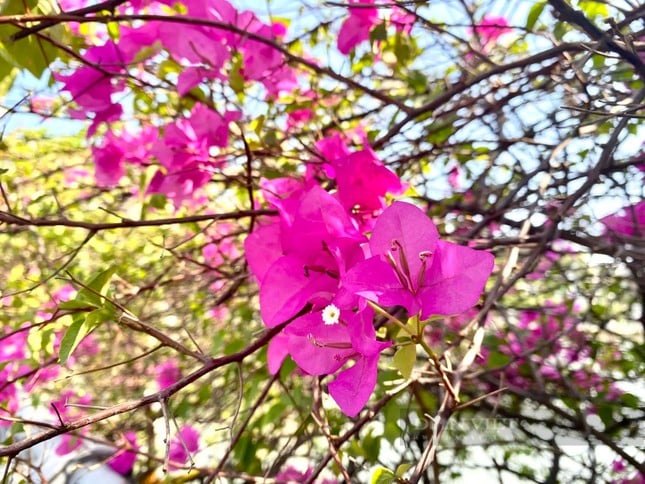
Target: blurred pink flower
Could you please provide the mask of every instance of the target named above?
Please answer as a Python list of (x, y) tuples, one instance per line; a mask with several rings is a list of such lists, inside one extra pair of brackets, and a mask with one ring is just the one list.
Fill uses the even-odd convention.
[(111, 459), (107, 463), (114, 471), (122, 475), (127, 475), (131, 473), (137, 456), (136, 452), (139, 448), (136, 437), (136, 432), (129, 431), (124, 434), (124, 441), (121, 447)]
[(645, 235), (645, 201), (642, 201), (635, 205), (625, 207), (619, 211), (611, 215), (604, 217), (601, 221), (605, 226), (609, 235), (618, 236), (637, 237)]
[(199, 432), (191, 426), (185, 425), (179, 432), (180, 435), (173, 438), (170, 443), (169, 450), (169, 461), (174, 464), (170, 464), (170, 469), (178, 469), (177, 464), (184, 464), (188, 461), (189, 455), (188, 453), (194, 453), (198, 451), (199, 447)]
[(483, 54), (491, 50), (495, 43), (502, 35), (511, 31), (507, 19), (501, 16), (490, 16), (486, 15), (472, 28), (469, 29), (469, 33), (475, 36)]
[(369, 39), (371, 29), (379, 22), (378, 13), (378, 9), (374, 8), (366, 8), (365, 5), (370, 5), (374, 4), (374, 0), (349, 0), (351, 4), (360, 5), (360, 7), (349, 7), (350, 15), (344, 21), (338, 34), (337, 45), (340, 52), (346, 55), (359, 44)]
[(156, 375), (156, 380), (159, 390), (162, 390), (172, 385), (178, 381), (181, 376), (181, 373), (176, 360), (172, 358), (154, 367), (154, 371)]

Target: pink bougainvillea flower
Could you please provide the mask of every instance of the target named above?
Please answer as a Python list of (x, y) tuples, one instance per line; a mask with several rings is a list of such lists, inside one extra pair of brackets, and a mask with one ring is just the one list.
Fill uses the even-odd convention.
[(179, 95), (184, 96), (192, 89), (200, 84), (204, 80), (224, 79), (224, 76), (219, 71), (209, 67), (197, 66), (188, 66), (183, 68), (178, 77), (177, 86), (177, 91)]
[(462, 313), (476, 304), (494, 265), (494, 256), (488, 252), (475, 250), (455, 244), (439, 240), (439, 235), (433, 223), (419, 208), (404, 202), (396, 202), (383, 212), (377, 220), (369, 242), (371, 257), (351, 268), (342, 281), (344, 287), (358, 295), (384, 306), (402, 305), (412, 314), (420, 313), (422, 320), (434, 315), (453, 315)]
[(10, 374), (8, 366), (4, 368), (0, 369), (0, 393), (0, 428), (11, 426), (14, 422), (13, 418), (20, 407), (18, 399), (18, 393), (14, 384), (7, 383), (15, 378)]
[(481, 47), (482, 52), (486, 53), (491, 49), (498, 38), (512, 30), (509, 26), (508, 22), (505, 17), (497, 16), (490, 16), (486, 15), (473, 28), (469, 29), (469, 33), (476, 36)]
[(638, 202), (638, 204), (626, 207), (616, 213), (603, 218), (601, 221), (607, 229), (608, 234), (616, 236), (639, 237), (645, 235), (645, 201)]
[(0, 363), (5, 362), (10, 362), (23, 359), (26, 357), (27, 342), (29, 331), (13, 331), (9, 328), (5, 328), (4, 333), (12, 335), (6, 336), (0, 333)]
[(166, 174), (162, 170), (157, 171), (151, 180), (146, 192), (148, 194), (163, 194), (173, 201), (176, 208), (180, 206), (185, 202), (195, 198), (195, 192), (200, 188), (207, 184), (213, 174), (205, 167), (198, 165), (183, 168)]
[(60, 440), (59, 444), (55, 447), (55, 453), (60, 456), (63, 456), (68, 454), (79, 448), (83, 443), (83, 438), (79, 436), (67, 433), (60, 436)]
[(124, 151), (120, 145), (112, 141), (114, 137), (111, 131), (103, 138), (101, 146), (93, 146), (92, 150), (95, 166), (95, 177), (97, 185), (104, 187), (115, 186), (126, 172), (123, 165)]
[(357, 6), (348, 8), (350, 15), (344, 21), (338, 34), (337, 44), (339, 51), (343, 54), (347, 55), (359, 44), (369, 39), (370, 32), (375, 25), (379, 22), (378, 9), (364, 6), (374, 4), (374, 0), (350, 0), (349, 3)]
[(283, 359), (289, 354), (301, 370), (311, 375), (323, 375), (336, 373), (350, 360), (356, 361), (352, 366), (341, 371), (329, 385), (329, 392), (344, 413), (352, 417), (358, 414), (365, 405), (376, 385), (378, 359), (381, 351), (390, 346), (390, 343), (377, 341), (372, 323), (373, 311), (368, 308), (358, 313), (348, 310), (340, 310), (332, 304), (325, 309), (332, 308), (336, 316), (330, 320), (322, 309), (305, 315), (295, 320), (276, 338), (272, 340), (269, 350), (269, 368), (273, 373), (277, 372)]
[(409, 13), (401, 8), (394, 5), (391, 10), (390, 19), (390, 23), (395, 26), (396, 31), (409, 35), (414, 24), (416, 20), (416, 15)]
[(171, 441), (169, 447), (169, 453), (170, 469), (177, 469), (179, 465), (185, 464), (189, 458), (189, 453), (196, 453), (199, 449), (199, 433), (193, 426), (186, 425), (179, 430), (179, 436), (175, 436)]
[(160, 391), (172, 385), (178, 381), (181, 376), (181, 372), (179, 368), (176, 360), (172, 358), (154, 367), (154, 372), (156, 376), (156, 383)]
[(104, 45), (89, 48), (82, 58), (89, 64), (75, 70), (72, 74), (68, 75), (53, 74), (56, 80), (64, 84), (62, 90), (68, 91), (80, 109), (79, 114), (95, 113), (95, 124), (89, 129), (94, 130), (99, 122), (117, 119), (122, 113), (122, 107), (112, 101), (112, 94), (121, 91), (126, 87), (122, 79), (117, 78), (124, 73), (131, 58), (125, 55), (113, 41), (108, 40)]
[(254, 237), (246, 240), (245, 248), (253, 267), (262, 268), (258, 274), (264, 276), (259, 280), (261, 314), (266, 325), (270, 327), (277, 325), (295, 314), (308, 303), (326, 305), (338, 291), (340, 277), (347, 267), (361, 256), (360, 244), (366, 240), (359, 232), (356, 225), (339, 202), (322, 188), (316, 185), (297, 198), (297, 203), (286, 205), (293, 211), (283, 218), (280, 230), (280, 253), (274, 249), (271, 259), (276, 258), (271, 265), (254, 262), (270, 255), (265, 252), (266, 244), (253, 245)]
[(137, 456), (136, 452), (139, 448), (135, 432), (129, 431), (123, 435), (125, 442), (123, 442), (122, 447), (107, 463), (114, 471), (121, 475), (129, 475), (133, 469)]
[(213, 156), (213, 150), (228, 146), (229, 124), (239, 118), (241, 114), (237, 111), (227, 111), (222, 115), (201, 104), (197, 103), (191, 112), (190, 118), (182, 118), (166, 126), (163, 135), (154, 145), (151, 152), (165, 169), (157, 171), (147, 188), (147, 193), (164, 193), (178, 206), (186, 200), (193, 199), (195, 191), (208, 183), (214, 170), (222, 165), (223, 161)]
[(323, 168), (328, 176), (336, 181), (337, 189), (336, 196), (344, 207), (361, 224), (361, 228), (366, 230), (371, 228), (370, 221), (385, 208), (385, 197), (387, 193), (395, 195), (401, 194), (405, 190), (405, 186), (396, 174), (384, 166), (370, 147), (354, 152), (350, 151), (343, 138), (338, 132), (319, 141), (315, 145), (325, 161)]
[(280, 472), (275, 476), (275, 480), (276, 484), (290, 484), (295, 482), (299, 483), (304, 482), (313, 474), (313, 469), (309, 468), (304, 472), (300, 471), (294, 467), (290, 466)]
[(339, 198), (344, 207), (354, 213), (371, 215), (384, 208), (384, 197), (388, 192), (395, 195), (403, 193), (405, 187), (396, 174), (383, 165), (370, 148), (352, 153), (348, 156), (337, 160), (333, 163), (335, 170)]
[(165, 126), (163, 135), (153, 147), (152, 152), (163, 166), (169, 170), (175, 170), (189, 166), (193, 167), (199, 163), (214, 163), (210, 153), (211, 147), (223, 148), (228, 146), (229, 123), (238, 120), (242, 114), (236, 111), (226, 111), (223, 116), (200, 103), (197, 103), (191, 112), (190, 118), (183, 118)]
[(125, 163), (138, 164), (148, 164), (150, 157), (150, 150), (157, 139), (158, 133), (155, 127), (144, 127), (141, 131), (133, 134), (126, 130), (118, 134), (110, 130), (101, 140), (99, 145), (94, 145), (92, 149), (95, 165), (95, 178), (98, 186), (116, 186), (125, 173)]

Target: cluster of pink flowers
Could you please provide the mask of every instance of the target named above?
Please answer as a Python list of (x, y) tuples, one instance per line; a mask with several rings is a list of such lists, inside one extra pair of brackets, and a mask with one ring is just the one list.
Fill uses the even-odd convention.
[[(227, 0), (183, 0), (186, 15), (219, 25), (197, 25), (193, 23), (152, 20), (136, 26), (120, 26), (118, 40), (105, 35), (98, 37), (103, 44), (88, 46), (83, 54), (82, 65), (65, 74), (56, 73), (55, 77), (62, 85), (62, 90), (70, 95), (76, 106), (70, 113), (76, 119), (92, 119), (88, 132), (89, 137), (95, 136), (100, 125), (108, 124), (107, 132), (96, 137), (92, 149), (95, 162), (95, 177), (98, 184), (107, 187), (117, 185), (124, 175), (126, 163), (141, 168), (155, 163), (159, 168), (148, 185), (147, 194), (165, 193), (177, 206), (192, 199), (197, 191), (210, 180), (214, 171), (222, 168), (225, 159), (216, 153), (228, 145), (228, 124), (240, 119), (241, 113), (213, 105), (196, 104), (188, 117), (182, 113), (178, 119), (164, 126), (157, 123), (133, 132), (132, 127), (113, 127), (123, 118), (124, 108), (119, 99), (126, 99), (131, 80), (141, 79), (145, 81), (146, 63), (158, 61), (160, 55), (167, 55), (182, 67), (176, 79), (166, 79), (167, 83), (175, 82), (177, 93), (183, 97), (196, 87), (214, 81), (229, 83), (235, 89), (241, 89), (239, 83), (257, 83), (263, 86), (267, 98), (276, 99), (283, 93), (290, 93), (300, 88), (296, 69), (289, 66), (277, 44), (287, 33), (285, 25), (278, 23), (264, 23), (251, 11), (237, 11)], [(350, 0), (349, 15), (342, 23), (338, 37), (338, 48), (344, 55), (369, 38), (370, 31), (382, 21), (373, 0)], [(139, 13), (168, 14), (166, 6), (172, 6), (176, 2), (168, 0), (142, 0), (129, 2), (118, 7), (120, 13)], [(398, 32), (409, 34), (416, 17), (397, 7), (391, 7), (389, 22)], [(288, 128), (307, 122), (314, 116), (312, 109), (305, 108), (288, 113)], [(79, 8), (87, 2), (81, 1), (67, 1), (63, 7)], [(314, 99), (312, 91), (303, 90), (304, 95)]]
[[(232, 74), (244, 82), (257, 82), (263, 86), (267, 97), (276, 98), (281, 92), (290, 92), (299, 86), (295, 71), (287, 65), (284, 55), (272, 44), (287, 34), (284, 24), (264, 24), (250, 11), (238, 12), (227, 0), (191, 1), (184, 1), (188, 16), (240, 29), (242, 34), (223, 28), (166, 21), (150, 21), (135, 27), (121, 26), (118, 40), (107, 39), (102, 45), (94, 45), (86, 49), (83, 55), (84, 64), (68, 74), (55, 74), (55, 78), (62, 84), (62, 91), (69, 93), (77, 106), (69, 114), (79, 119), (92, 119), (87, 136), (94, 136), (102, 123), (112, 124), (122, 118), (124, 111), (121, 103), (116, 100), (117, 96), (124, 97), (128, 90), (128, 77), (142, 77), (145, 70), (139, 66), (149, 60), (155, 61), (162, 48), (183, 68), (176, 81), (177, 92), (183, 96), (204, 81), (214, 80), (227, 81)], [(111, 128), (95, 142), (92, 151), (95, 159), (97, 183), (102, 186), (115, 186), (125, 173), (124, 163), (143, 166), (158, 162), (159, 169), (150, 182), (147, 193), (164, 193), (177, 204), (191, 198), (194, 192), (209, 181), (214, 170), (222, 166), (223, 160), (216, 155), (217, 150), (228, 146), (228, 124), (241, 118), (240, 112), (223, 110), (197, 103), (188, 117), (182, 117), (164, 126), (143, 128), (138, 133), (124, 127), (117, 133)], [(174, 4), (166, 0), (131, 2), (118, 8), (125, 11), (145, 9), (152, 13), (158, 13), (160, 4)], [(241, 55), (241, 66), (237, 66), (234, 54)]]
[[(349, 5), (353, 5), (348, 8), (349, 15), (343, 22), (338, 33), (337, 46), (339, 50), (342, 54), (348, 54), (358, 45), (369, 40), (371, 31), (382, 22), (379, 16), (379, 10), (376, 6), (375, 0), (349, 0)], [(393, 6), (390, 10), (390, 14), (389, 23), (395, 27), (396, 31), (409, 34), (416, 19), (415, 15), (411, 14), (397, 6)]]
[(589, 336), (580, 330), (575, 315), (576, 309), (570, 309), (563, 305), (547, 304), (544, 311), (525, 311), (521, 312), (515, 332), (506, 332), (499, 337), (507, 342), (499, 347), (500, 351), (513, 359), (504, 370), (504, 378), (511, 384), (517, 387), (527, 389), (535, 386), (535, 380), (531, 375), (526, 373), (526, 365), (530, 363), (539, 371), (539, 377), (546, 382), (559, 383), (563, 377), (569, 379), (571, 384), (586, 394), (590, 391), (598, 392), (610, 400), (617, 398), (622, 392), (606, 380), (592, 364)]
[[(312, 310), (292, 321), (271, 343), (268, 354), (270, 372), (277, 373), (284, 358), (289, 354), (303, 372), (312, 375), (338, 374), (328, 387), (330, 393), (345, 414), (355, 417), (365, 405), (375, 387), (379, 355), (391, 342), (377, 341), (373, 324), (373, 310), (368, 301), (383, 306), (403, 306), (411, 314), (426, 319), (434, 315), (451, 315), (461, 313), (475, 305), (494, 264), (493, 255), (440, 240), (436, 227), (423, 211), (408, 203), (396, 202), (387, 208), (384, 198), (388, 192), (401, 193), (403, 186), (395, 174), (386, 168), (369, 148), (351, 152), (342, 136), (335, 134), (316, 144), (322, 158), (311, 163), (304, 179), (286, 178), (262, 181), (263, 196), (280, 214), (279, 218), (259, 226), (245, 241), (245, 251), (248, 263), (259, 284), (260, 308), (264, 324), (273, 327), (295, 316), (309, 304)], [(326, 178), (335, 181), (336, 190), (332, 193), (325, 191), (318, 183)], [(353, 366), (345, 367), (352, 360)]]
[(18, 411), (20, 403), (19, 402), (18, 390), (15, 383), (30, 372), (31, 368), (24, 361), (27, 356), (27, 331), (11, 331), (11, 328), (5, 328), (2, 335), (0, 333), (0, 426), (9, 426), (12, 422), (10, 418)]
[[(21, 390), (29, 392), (54, 379), (60, 374), (61, 366), (51, 361), (45, 361), (30, 352), (28, 339), (32, 324), (27, 322), (15, 331), (8, 327), (0, 333), (0, 426), (6, 426), (11, 425), (12, 420), (20, 409)], [(48, 321), (56, 309), (59, 302), (69, 300), (76, 291), (71, 285), (65, 285), (52, 294), (52, 299), (41, 307), (36, 313), (37, 318), (43, 321)], [(75, 356), (68, 360), (68, 365), (73, 365), (76, 358), (86, 355), (92, 355), (97, 353), (98, 349), (92, 335), (88, 335), (80, 344)], [(60, 331), (54, 334), (54, 353), (58, 351), (62, 335)], [(34, 360), (38, 361), (34, 368)]]

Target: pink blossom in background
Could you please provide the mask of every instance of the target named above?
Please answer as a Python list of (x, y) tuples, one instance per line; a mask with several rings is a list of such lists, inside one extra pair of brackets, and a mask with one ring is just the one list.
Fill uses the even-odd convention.
[(104, 187), (116, 186), (125, 173), (123, 162), (124, 152), (122, 148), (116, 140), (114, 135), (111, 131), (103, 138), (101, 146), (93, 146), (92, 150), (95, 166), (95, 178), (97, 185)]
[(450, 170), (448, 174), (448, 181), (450, 185), (453, 189), (460, 189), (462, 184), (461, 181), (462, 171), (460, 165), (454, 165)]
[(56, 100), (54, 97), (46, 96), (32, 96), (29, 100), (31, 111), (43, 115), (48, 115), (52, 113), (54, 105)]
[(603, 218), (601, 222), (605, 225), (607, 234), (613, 236), (642, 237), (645, 233), (645, 201), (642, 201), (635, 205), (626, 207), (618, 212)]
[(314, 116), (313, 110), (309, 108), (302, 108), (287, 113), (287, 130), (291, 130), (296, 127), (300, 127), (305, 126), (308, 122), (312, 120)]
[[(0, 334), (0, 363), (5, 362), (14, 362), (26, 358), (27, 339), (29, 331), (15, 331), (8, 327), (3, 330), (4, 334)], [(13, 333), (9, 336), (4, 336), (11, 333)]]
[(149, 183), (146, 194), (164, 194), (173, 202), (177, 210), (181, 205), (195, 200), (197, 190), (206, 185), (213, 175), (207, 168), (199, 165), (191, 166), (169, 173), (158, 170)]
[(169, 447), (169, 460), (171, 464), (169, 466), (171, 470), (180, 468), (179, 466), (187, 463), (189, 459), (189, 453), (196, 453), (199, 449), (199, 432), (191, 426), (187, 425), (182, 427), (179, 432), (180, 436), (175, 436), (171, 441)]
[(154, 367), (154, 372), (157, 385), (159, 390), (162, 390), (176, 383), (181, 377), (181, 372), (179, 368), (178, 363), (175, 359), (171, 358), (160, 364)]
[(390, 19), (390, 23), (395, 26), (396, 31), (409, 35), (414, 24), (416, 20), (416, 15), (409, 13), (401, 8), (394, 5), (391, 10)]
[(501, 16), (492, 16), (486, 15), (472, 28), (469, 29), (469, 33), (477, 38), (483, 53), (487, 53), (494, 45), (499, 38), (504, 34), (512, 31), (506, 18)]
[(327, 176), (335, 180), (337, 187), (335, 195), (345, 208), (359, 224), (360, 228), (364, 230), (372, 227), (374, 218), (379, 215), (385, 207), (385, 198), (387, 194), (398, 195), (404, 192), (406, 187), (395, 173), (385, 166), (369, 146), (361, 150), (352, 152), (348, 147), (344, 138), (340, 133), (335, 133), (316, 142), (315, 146), (324, 160), (323, 169)]
[(505, 17), (499, 16), (484, 16), (478, 24), (471, 30), (479, 36), (483, 44), (496, 40), (503, 34), (511, 31), (512, 30), (509, 26), (508, 22)]
[(310, 477), (313, 472), (313, 469), (309, 468), (304, 472), (300, 471), (294, 467), (288, 467), (277, 474), (276, 474), (275, 478), (276, 484), (283, 484), (300, 483), (305, 481)]
[(60, 365), (56, 364), (51, 364), (46, 366), (42, 366), (30, 377), (25, 381), (23, 386), (24, 390), (28, 392), (32, 392), (37, 386), (48, 382), (53, 380), (59, 376), (61, 369)]
[(193, 109), (190, 118), (182, 118), (165, 126), (163, 135), (154, 141), (151, 152), (163, 167), (155, 173), (147, 189), (147, 193), (162, 193), (169, 197), (178, 208), (185, 201), (194, 199), (194, 192), (208, 183), (214, 170), (222, 166), (223, 160), (212, 157), (212, 149), (228, 147), (229, 124), (239, 119), (241, 114), (236, 111), (227, 111), (222, 115), (198, 102)]
[(118, 134), (111, 130), (107, 132), (98, 145), (92, 147), (95, 166), (95, 178), (98, 186), (115, 186), (125, 174), (125, 163), (143, 165), (148, 164), (151, 157), (150, 151), (153, 145), (157, 141), (158, 133), (156, 127), (148, 126), (137, 132), (132, 132), (125, 130)]
[[(56, 416), (60, 415), (63, 421), (70, 421), (82, 416), (87, 412), (84, 406), (90, 405), (92, 402), (92, 397), (87, 394), (80, 396), (78, 396), (74, 390), (68, 389), (62, 391), (57, 399), (52, 401), (49, 410), (51, 414)], [(55, 406), (58, 412), (57, 414), (53, 408)]]
[(287, 119), (286, 126), (287, 130), (291, 130), (295, 128), (304, 126), (313, 119), (315, 114), (313, 109), (314, 101), (316, 101), (318, 95), (313, 90), (307, 90), (297, 95), (295, 102), (298, 104), (305, 104), (306, 106), (287, 112)]
[(122, 475), (129, 475), (133, 469), (137, 456), (136, 452), (139, 448), (135, 432), (127, 431), (123, 436), (122, 448), (117, 451), (117, 452), (107, 463), (114, 471)]
[(74, 435), (70, 433), (67, 433), (60, 436), (60, 441), (55, 449), (55, 453), (60, 456), (66, 455), (72, 452), (80, 447), (83, 443), (83, 438), (80, 436)]
[(178, 77), (177, 88), (178, 95), (184, 96), (192, 89), (205, 80), (209, 81), (223, 78), (222, 74), (218, 71), (209, 67), (197, 66), (186, 66), (180, 73)]
[(193, 199), (193, 193), (211, 180), (213, 170), (221, 166), (223, 161), (211, 156), (211, 149), (228, 147), (229, 123), (238, 120), (241, 114), (236, 111), (227, 111), (222, 115), (198, 102), (193, 109), (190, 118), (182, 118), (165, 126), (163, 135), (154, 141), (151, 151), (165, 170), (158, 170), (148, 186), (147, 193), (163, 193), (173, 200), (177, 208), (183, 201)]
[(0, 333), (0, 427), (10, 426), (13, 423), (11, 419), (20, 408), (18, 391), (15, 384), (30, 373), (31, 367), (27, 365), (22, 361), (27, 357), (27, 345), (28, 331), (16, 331), (9, 327), (5, 327)]
[(13, 423), (13, 418), (20, 407), (18, 399), (17, 388), (12, 384), (7, 383), (14, 378), (9, 373), (7, 367), (0, 369), (0, 428), (5, 427), (10, 427)]
[(628, 468), (623, 460), (619, 458), (619, 459), (614, 460), (612, 464), (612, 471), (616, 473), (620, 473), (626, 470)]
[(375, 8), (363, 7), (363, 5), (373, 5), (375, 0), (348, 0), (351, 5), (361, 5), (361, 7), (349, 7), (349, 11), (350, 15), (344, 21), (338, 34), (337, 45), (340, 52), (345, 55), (349, 54), (357, 45), (369, 39), (370, 32), (375, 25), (379, 23), (378, 10)]
[(64, 84), (62, 90), (69, 92), (71, 96), (79, 108), (75, 113), (79, 116), (89, 117), (88, 114), (93, 113), (96, 121), (89, 128), (88, 135), (91, 136), (100, 122), (105, 121), (112, 121), (118, 119), (122, 112), (121, 106), (112, 102), (112, 94), (121, 91), (125, 88), (125, 82), (118, 77), (124, 74), (131, 58), (125, 55), (113, 41), (109, 40), (102, 45), (90, 47), (85, 53), (83, 57), (88, 64), (77, 69), (69, 75), (54, 74), (55, 79)]

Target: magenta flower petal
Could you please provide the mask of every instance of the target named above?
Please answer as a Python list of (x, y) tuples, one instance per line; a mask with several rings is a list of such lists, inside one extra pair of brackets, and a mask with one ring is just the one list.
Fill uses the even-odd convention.
[(417, 276), (421, 268), (422, 262), (420, 255), (425, 252), (432, 252), (439, 237), (438, 232), (434, 224), (420, 208), (405, 202), (395, 202), (383, 212), (376, 222), (369, 244), (373, 255), (386, 254), (393, 249), (393, 241), (397, 241), (404, 250), (404, 254), (396, 253), (398, 249), (392, 252), (396, 260), (403, 256), (406, 258), (413, 280)]
[(332, 373), (338, 370), (356, 351), (352, 348), (347, 328), (343, 324), (325, 325), (322, 318), (322, 312), (319, 311), (305, 315), (289, 325), (285, 331), (288, 337), (288, 346), (289, 352), (296, 363), (301, 369), (312, 375), (323, 375)]
[(328, 388), (330, 394), (345, 414), (351, 417), (355, 417), (362, 409), (369, 399), (376, 385), (379, 353), (372, 356), (359, 358), (353, 366), (339, 373), (336, 379), (328, 384)]
[(269, 372), (273, 375), (279, 371), (284, 360), (289, 353), (287, 345), (288, 343), (288, 338), (283, 332), (273, 337), (269, 343), (267, 351), (267, 359)]
[(433, 315), (454, 315), (465, 311), (476, 304), (488, 278), (494, 267), (494, 258), (492, 254), (451, 243), (438, 240), (431, 266), (427, 269), (424, 283), (419, 294), (419, 299), (422, 305), (421, 318), (424, 319)]
[(379, 256), (370, 258), (355, 265), (343, 279), (343, 287), (357, 295), (385, 307), (399, 305), (403, 306), (411, 313), (416, 313), (420, 308), (413, 294), (403, 286), (390, 265)]
[(244, 243), (246, 259), (250, 269), (258, 281), (262, 281), (271, 265), (282, 256), (282, 251), (280, 243), (280, 226), (277, 222), (266, 225), (262, 225), (258, 227), (246, 238)]
[(357, 264), (343, 277), (343, 287), (357, 295), (385, 306), (403, 305), (412, 315), (419, 312), (422, 320), (434, 315), (451, 315), (458, 314), (472, 307), (477, 301), (494, 266), (494, 259), (492, 254), (438, 240), (438, 233), (432, 221), (419, 209), (411, 204), (396, 202), (384, 211), (377, 220), (369, 244), (373, 257)]
[(130, 474), (134, 466), (137, 456), (136, 452), (139, 448), (136, 437), (136, 432), (129, 431), (124, 434), (125, 439), (128, 443), (123, 446), (134, 450), (119, 450), (107, 463), (114, 471), (121, 475), (126, 475)]
[(370, 307), (349, 318), (345, 318), (349, 321), (348, 329), (353, 349), (364, 356), (371, 356), (376, 355), (385, 349), (391, 346), (391, 341), (376, 341), (376, 333), (373, 324), (373, 320), (374, 312)]
[(262, 317), (267, 327), (273, 327), (293, 316), (318, 294), (322, 293), (333, 294), (339, 283), (323, 272), (305, 270), (306, 263), (298, 258), (287, 256), (283, 256), (272, 265), (261, 283), (260, 294), (260, 304)]

